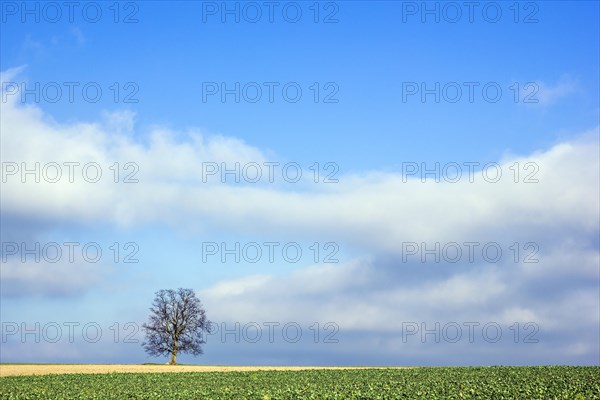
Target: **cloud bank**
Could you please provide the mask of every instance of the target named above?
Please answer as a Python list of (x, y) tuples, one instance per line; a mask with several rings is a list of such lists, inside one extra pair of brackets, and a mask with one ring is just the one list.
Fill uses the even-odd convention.
[[(272, 156), (236, 138), (208, 135), (196, 130), (177, 132), (157, 126), (140, 133), (131, 112), (106, 113), (99, 122), (58, 123), (35, 105), (23, 105), (12, 96), (2, 103), (2, 201), (3, 237), (30, 242), (42, 236), (58, 224), (110, 228), (139, 228), (155, 225), (177, 230), (195, 227), (205, 232), (219, 229), (234, 235), (335, 241), (351, 255), (337, 264), (302, 265), (287, 274), (253, 273), (227, 279), (198, 291), (214, 320), (229, 322), (296, 321), (306, 328), (316, 321), (336, 323), (345, 341), (325, 349), (322, 360), (334, 353), (350, 354), (348, 363), (372, 362), (393, 363), (394, 359), (419, 360), (419, 354), (433, 354), (433, 347), (449, 361), (459, 348), (467, 361), (482, 353), (501, 362), (504, 350), (528, 356), (533, 362), (547, 362), (544, 353), (560, 345), (559, 362), (593, 363), (598, 361), (600, 233), (598, 126), (577, 135), (575, 139), (525, 155), (508, 156), (486, 170), (479, 165), (470, 170), (459, 160), (462, 176), (457, 181), (455, 175), (423, 181), (414, 169), (383, 173), (372, 171), (356, 174), (340, 174), (338, 183), (314, 185), (308, 176), (293, 185), (282, 181), (224, 185), (217, 179), (204, 182), (205, 162), (255, 164), (273, 161)], [(3, 297), (23, 294), (70, 295), (90, 290), (100, 282), (118, 278), (116, 272), (100, 273), (92, 268), (72, 270), (58, 264), (42, 272), (38, 264), (18, 263), (11, 257), (2, 266)], [(514, 324), (536, 323), (538, 344), (505, 341), (496, 346), (487, 341), (432, 344), (421, 339), (420, 333), (407, 337), (407, 330), (416, 326), (475, 322), (483, 325), (491, 321), (502, 326), (505, 338)], [(493, 263), (480, 252), (485, 243), (497, 243), (503, 256)], [(280, 347), (269, 342), (259, 349), (277, 363)], [(454, 263), (440, 252), (449, 243), (452, 251), (459, 247), (463, 253)], [(18, 79), (18, 68), (2, 73), (2, 83)], [(39, 183), (34, 173), (23, 174), (23, 164), (30, 168), (40, 162)], [(466, 252), (473, 241), (479, 243), (471, 261)], [(95, 166), (82, 175), (83, 165), (99, 166), (103, 176), (98, 178)], [(68, 166), (78, 162), (71, 182), (67, 176)], [(56, 173), (55, 163), (61, 167), (62, 178), (55, 183)], [(124, 182), (128, 175), (138, 183)]]

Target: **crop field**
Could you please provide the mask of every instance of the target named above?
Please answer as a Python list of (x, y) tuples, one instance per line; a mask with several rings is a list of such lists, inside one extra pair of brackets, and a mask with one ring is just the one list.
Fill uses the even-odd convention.
[(342, 369), (274, 370), (215, 372), (145, 373), (134, 372), (123, 373), (11, 376), (0, 378), (0, 399), (252, 399), (491, 399), (600, 399), (600, 367), (558, 367), (438, 367)]

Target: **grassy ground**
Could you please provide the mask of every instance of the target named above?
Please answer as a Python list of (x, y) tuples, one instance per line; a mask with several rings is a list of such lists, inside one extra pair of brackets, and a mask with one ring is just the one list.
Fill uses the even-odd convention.
[(423, 367), (413, 368), (280, 370), (236, 371), (232, 368), (262, 368), (258, 367), (217, 367), (228, 368), (228, 372), (135, 373), (77, 374), (22, 376), (8, 376), (0, 379), (0, 399), (9, 399), (222, 399), (259, 399), (263, 400), (286, 399), (484, 399), (600, 399), (600, 367)]

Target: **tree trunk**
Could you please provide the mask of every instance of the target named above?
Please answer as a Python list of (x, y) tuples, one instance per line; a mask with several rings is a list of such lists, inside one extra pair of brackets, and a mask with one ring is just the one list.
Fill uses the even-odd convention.
[(177, 354), (178, 350), (178, 338), (176, 337), (173, 344), (173, 349), (171, 355), (171, 359), (169, 363), (171, 365), (175, 365), (176, 363)]

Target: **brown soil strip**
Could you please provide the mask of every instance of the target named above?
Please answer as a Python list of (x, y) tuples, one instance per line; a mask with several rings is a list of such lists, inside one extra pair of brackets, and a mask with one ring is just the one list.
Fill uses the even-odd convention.
[(147, 365), (125, 364), (0, 364), (0, 377), (22, 375), (68, 374), (78, 373), (83, 374), (106, 373), (163, 373), (167, 372), (171, 373), (184, 372), (219, 372), (242, 371), (275, 370), (296, 370), (319, 369), (347, 369), (370, 368), (385, 368), (383, 367), (329, 367), (307, 366), (213, 366), (191, 365), (178, 365), (174, 366), (166, 365)]

